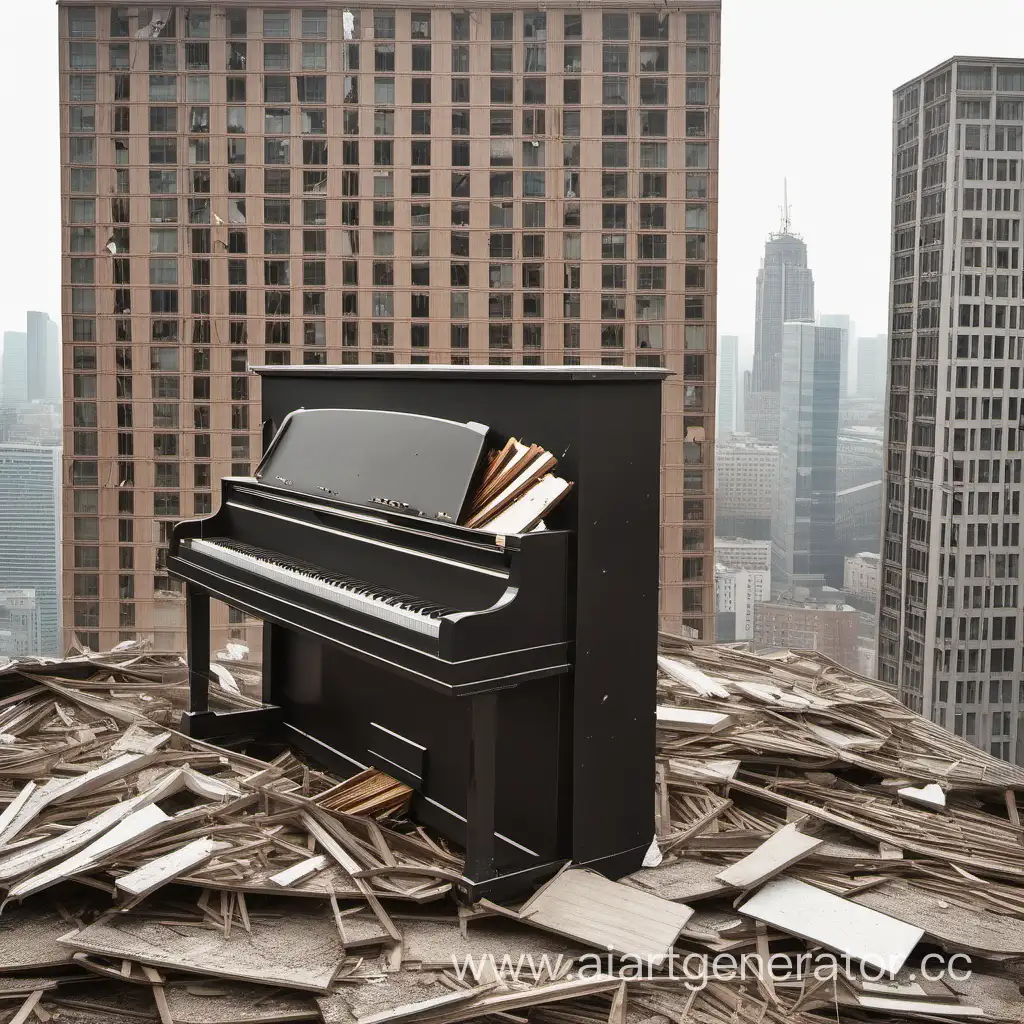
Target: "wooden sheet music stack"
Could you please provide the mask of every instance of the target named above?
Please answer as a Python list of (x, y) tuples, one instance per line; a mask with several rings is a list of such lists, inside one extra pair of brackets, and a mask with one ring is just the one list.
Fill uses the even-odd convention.
[(569, 491), (573, 484), (552, 474), (557, 465), (556, 457), (538, 445), (526, 445), (513, 438), (501, 450), (491, 452), (483, 478), (469, 507), (469, 513), (462, 525), (498, 534), (521, 533), (544, 528), (542, 519)]

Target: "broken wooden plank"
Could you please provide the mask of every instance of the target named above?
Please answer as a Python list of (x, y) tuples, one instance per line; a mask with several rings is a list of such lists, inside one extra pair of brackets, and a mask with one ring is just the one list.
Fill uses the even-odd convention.
[(722, 712), (707, 711), (663, 705), (658, 705), (656, 709), (656, 720), (659, 727), (670, 728), (680, 731), (707, 734), (717, 733), (733, 724), (735, 720), (732, 715)]
[(328, 863), (326, 856), (322, 855), (314, 855), (287, 868), (271, 876), (269, 880), (272, 884), (286, 888), (311, 877), (326, 868)]
[(363, 866), (353, 858), (321, 824), (307, 812), (303, 811), (299, 816), (303, 826), (316, 840), (321, 846), (338, 864), (343, 870), (354, 878), (362, 871)]
[(665, 959), (693, 911), (689, 906), (664, 900), (643, 891), (611, 881), (594, 871), (584, 868), (572, 868), (563, 872), (538, 893), (521, 914), (521, 918), (532, 925), (581, 942), (658, 965)]
[(736, 909), (742, 913), (789, 933), (821, 945), (889, 973), (898, 971), (924, 934), (923, 930), (793, 878), (784, 876), (769, 882)]
[(19, 899), (78, 874), (88, 871), (110, 855), (135, 844), (165, 827), (174, 820), (163, 812), (156, 804), (150, 804), (128, 816), (82, 850), (47, 870), (23, 879), (13, 886), (8, 893), (8, 899)]
[(809, 854), (822, 845), (823, 840), (806, 835), (800, 832), (793, 822), (782, 827), (751, 853), (717, 874), (719, 880), (738, 889), (748, 889), (766, 882)]
[(0, 858), (0, 881), (6, 881), (39, 869), (51, 861), (69, 855), (94, 840), (114, 825), (142, 807), (146, 802), (141, 796), (115, 804), (98, 815), (89, 818), (65, 832), (52, 837), (15, 850)]
[(195, 840), (148, 863), (116, 879), (115, 884), (116, 888), (132, 898), (142, 898), (160, 887), (205, 863), (218, 852), (232, 848), (230, 843), (205, 838)]

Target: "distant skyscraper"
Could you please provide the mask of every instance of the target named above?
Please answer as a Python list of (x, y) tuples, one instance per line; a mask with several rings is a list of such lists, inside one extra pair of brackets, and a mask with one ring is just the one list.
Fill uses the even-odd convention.
[[(37, 653), (54, 656), (62, 653), (60, 630), (60, 560), (61, 538), (60, 493), (61, 448), (4, 443), (0, 448), (0, 580), (5, 588), (22, 588), (35, 590), (41, 649)], [(91, 536), (87, 527), (84, 536), (76, 536), (75, 558), (83, 564), (92, 564), (98, 556), (98, 534)], [(98, 594), (76, 594), (74, 602), (98, 606)], [(98, 491), (92, 493), (95, 502)], [(83, 519), (86, 524), (95, 520)]]
[(842, 348), (841, 359), (840, 393), (841, 397), (845, 397), (851, 393), (849, 375), (852, 356), (856, 342), (856, 329), (854, 321), (846, 314), (823, 314), (820, 318), (820, 326), (839, 328), (844, 332), (845, 336)]
[(772, 523), (772, 583), (774, 592), (788, 591), (795, 587), (842, 586), (842, 557), (835, 544), (835, 523), (841, 329), (800, 322), (788, 322), (784, 327), (780, 397), (779, 462), (777, 497)]
[(754, 357), (750, 389), (745, 395), (745, 430), (770, 443), (775, 443), (778, 437), (779, 401), (782, 373), (783, 324), (788, 321), (812, 321), (814, 317), (814, 290), (812, 274), (807, 265), (807, 248), (802, 239), (790, 232), (789, 212), (786, 205), (780, 232), (771, 235), (766, 244), (764, 258), (757, 277), (756, 294)]
[(59, 401), (61, 396), (61, 373), (59, 361), (59, 336), (57, 324), (45, 313), (28, 311), (27, 318), (26, 386), (28, 401), (41, 400)]
[(856, 393), (858, 398), (882, 401), (885, 397), (887, 374), (887, 335), (858, 338), (857, 355), (857, 378)]
[(740, 384), (738, 366), (738, 336), (723, 336), (719, 339), (718, 354), (718, 412), (717, 437), (726, 437), (732, 434), (736, 429), (737, 396)]
[(11, 405), (25, 402), (27, 398), (27, 336), (26, 332), (5, 331), (3, 341), (2, 363), (0, 363), (0, 405)]
[(878, 662), (879, 678), (897, 686), (902, 702), (992, 754), (1024, 764), (1022, 722), (1021, 535), (1022, 432), (1020, 428), (1021, 361), (1024, 356), (1024, 325), (1018, 288), (1024, 253), (1018, 208), (1024, 145), (1024, 60), (958, 56), (896, 89), (893, 98), (893, 168), (889, 362)]

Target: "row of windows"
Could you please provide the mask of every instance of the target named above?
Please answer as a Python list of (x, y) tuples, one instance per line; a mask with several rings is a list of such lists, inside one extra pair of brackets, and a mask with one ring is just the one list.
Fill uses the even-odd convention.
[[(601, 49), (600, 70), (605, 73), (628, 74), (636, 57), (632, 70), (642, 74), (670, 71), (669, 46), (642, 45), (635, 50), (628, 45), (604, 44)], [(328, 71), (328, 45), (320, 43), (301, 43), (296, 68), (290, 43), (265, 43), (262, 48), (262, 71)], [(185, 44), (183, 59), (179, 60), (177, 46), (172, 43), (150, 43), (147, 69), (149, 73), (211, 71), (209, 44)], [(524, 46), (522, 67), (515, 67), (516, 49), (511, 45), (491, 45), (489, 51), (489, 70), (493, 73), (543, 73), (548, 71), (548, 48), (543, 42)], [(584, 67), (584, 47), (567, 43), (561, 49), (561, 64), (549, 69), (571, 75), (599, 70)], [(683, 51), (682, 71), (689, 73), (708, 72), (710, 67), (710, 49), (706, 46), (687, 46)], [(128, 44), (109, 44), (105, 71), (132, 72), (132, 57)], [(225, 68), (232, 72), (252, 72), (245, 43), (229, 42), (226, 46)], [(70, 67), (77, 71), (98, 69), (95, 51), (88, 50), (89, 44), (71, 43)], [(394, 43), (376, 44), (373, 51), (373, 71), (396, 72), (396, 48)], [(413, 73), (432, 72), (434, 52), (430, 44), (415, 44), (411, 47), (410, 64)], [(444, 73), (470, 73), (470, 49), (468, 45), (453, 45), (450, 50), (450, 66)], [(361, 70), (359, 44), (350, 44), (342, 53), (341, 72)]]
[[(180, 34), (186, 39), (207, 39), (211, 37), (211, 11), (207, 8), (186, 8), (179, 23), (174, 8), (139, 8), (137, 21), (133, 23), (130, 7), (114, 7), (110, 10), (109, 33), (110, 38), (131, 38), (134, 24), (143, 34), (140, 38), (171, 38)], [(286, 10), (263, 10), (261, 19), (262, 37), (272, 39), (286, 39), (296, 35), (310, 39), (328, 39), (328, 13), (326, 8), (302, 9), (294, 33), (291, 12)], [(662, 14), (641, 14), (634, 19), (628, 12), (605, 12), (602, 16), (602, 38), (606, 40), (629, 40), (633, 29), (641, 40), (670, 40), (671, 21), (667, 11)], [(548, 16), (544, 10), (523, 11), (518, 20), (512, 13), (491, 13), (489, 22), (491, 40), (513, 40), (517, 22), (523, 39), (546, 40)], [(98, 37), (95, 7), (78, 6), (67, 10), (67, 30), (70, 39), (89, 39)], [(228, 38), (243, 38), (256, 28), (257, 16), (250, 19), (248, 10), (227, 8), (224, 13), (225, 33)], [(710, 41), (711, 19), (708, 13), (695, 12), (684, 15), (686, 40)], [(372, 11), (372, 30), (375, 39), (396, 39), (397, 15), (395, 10)], [(410, 35), (413, 40), (430, 40), (433, 36), (433, 14), (429, 10), (410, 12)], [(454, 40), (470, 40), (471, 15), (467, 12), (450, 13), (450, 37)], [(560, 17), (564, 39), (583, 39), (583, 14), (568, 11)], [(342, 15), (341, 28), (345, 40), (361, 38), (360, 13), (346, 10)], [(484, 26), (483, 19), (474, 18), (478, 31)]]
[[(637, 295), (630, 305), (637, 320), (665, 320), (666, 300), (665, 295)], [(180, 309), (178, 289), (150, 289), (150, 312), (155, 316), (179, 313)], [(488, 316), (492, 319), (513, 319), (515, 303), (512, 292), (490, 292), (488, 299)], [(267, 291), (265, 295), (265, 316), (291, 317), (291, 293), (287, 291)], [(544, 291), (520, 293), (519, 311), (522, 316), (540, 318), (546, 316)], [(602, 294), (600, 306), (601, 319), (627, 319), (626, 295)], [(374, 317), (394, 317), (394, 292), (372, 292), (371, 312)], [(326, 316), (326, 297), (324, 292), (304, 292), (302, 316)], [(687, 294), (684, 298), (684, 316), (686, 320), (704, 320), (706, 312), (705, 296)], [(409, 316), (427, 319), (431, 314), (429, 293), (411, 292)], [(581, 299), (579, 293), (567, 292), (562, 295), (562, 315), (567, 319), (581, 319)], [(86, 314), (95, 312), (95, 303), (88, 298), (92, 293), (75, 288), (72, 295), (72, 313)], [(455, 292), (450, 299), (453, 318), (466, 315), (468, 293)], [(246, 292), (232, 293), (231, 316), (248, 315)], [(343, 294), (343, 305), (349, 315), (358, 315), (357, 293)], [(192, 303), (195, 315), (209, 314), (208, 303)], [(659, 268), (651, 268), (651, 280), (663, 284), (663, 275), (658, 274)], [(992, 450), (1001, 450), (1001, 430), (999, 436)], [(614, 272), (608, 275), (616, 287)], [(285, 326), (268, 324), (267, 328)], [(286, 337), (280, 343), (287, 343)]]
[[(150, 369), (164, 373), (178, 371), (177, 348), (167, 346), (181, 341), (181, 321), (154, 318), (148, 323), (152, 340), (160, 344), (150, 350)], [(132, 394), (132, 348), (122, 343), (132, 341), (132, 320), (118, 318), (115, 322), (117, 393), (119, 398), (130, 398)], [(228, 333), (231, 348), (231, 370), (240, 373), (246, 369), (248, 354), (243, 347), (249, 343), (248, 324), (244, 321), (230, 321)], [(659, 324), (637, 324), (635, 338), (638, 348), (661, 348), (664, 327)], [(706, 329), (704, 325), (688, 323), (683, 328), (684, 347), (687, 353), (696, 353), (706, 349)], [(290, 343), (290, 322), (267, 322), (265, 326), (265, 343), (269, 345), (286, 345)], [(72, 319), (73, 341), (96, 343), (96, 320), (77, 317)], [(322, 345), (326, 343), (324, 321), (311, 321), (303, 326), (303, 340), (305, 345)], [(190, 322), (192, 345), (209, 345), (211, 341), (211, 321), (195, 320)], [(359, 321), (342, 321), (341, 326), (341, 345), (355, 348), (359, 343)], [(95, 352), (84, 346), (74, 346), (75, 369), (95, 368)], [(563, 343), (566, 348), (580, 348), (582, 324), (563, 324)], [(451, 338), (454, 347), (469, 347), (469, 323), (452, 325)], [(468, 319), (468, 293), (452, 293), (454, 319)], [(193, 371), (202, 373), (209, 369), (209, 348), (193, 348)], [(522, 325), (524, 343), (539, 340), (543, 343), (543, 325)], [(490, 324), (488, 328), (511, 329), (512, 325)], [(465, 299), (465, 305), (456, 304), (456, 295)], [(429, 337), (429, 325), (412, 325), (426, 330)], [(687, 377), (696, 374), (696, 363), (692, 373), (687, 370)], [(231, 397), (235, 396), (234, 378)], [(603, 325), (610, 329), (619, 325)]]
[[(607, 105), (665, 106), (668, 102), (670, 81), (666, 78), (639, 78), (631, 104), (631, 79), (611, 76), (601, 80), (602, 102)], [(263, 80), (263, 103), (327, 103), (327, 79), (323, 76), (297, 76), (294, 98), (289, 76), (266, 76)], [(152, 103), (178, 103), (177, 77), (172, 75), (151, 75), (147, 99)], [(96, 102), (96, 75), (72, 75), (70, 81), (71, 103), (89, 104)], [(210, 103), (210, 85), (207, 76), (188, 76), (185, 102)], [(685, 103), (700, 106), (708, 106), (708, 79), (686, 77)], [(74, 105), (71, 110), (72, 131), (95, 131), (94, 107)], [(395, 79), (375, 77), (374, 82), (374, 102), (379, 105), (392, 105), (395, 101)], [(226, 81), (226, 103), (243, 103), (247, 101), (246, 79), (229, 77)], [(581, 81), (572, 79), (562, 83), (562, 101), (571, 106), (579, 106), (582, 99)], [(452, 103), (469, 103), (469, 78), (452, 78)], [(358, 76), (345, 77), (342, 98), (345, 104), (354, 105), (359, 102)], [(579, 134), (580, 111), (562, 111), (562, 135)], [(127, 75), (115, 78), (114, 102), (128, 102), (130, 98), (130, 81)], [(523, 101), (529, 102), (528, 97), (546, 92), (545, 79), (527, 79), (523, 80)], [(114, 106), (114, 132), (128, 131), (129, 106)], [(430, 79), (412, 79), (411, 94), (423, 96), (430, 91)], [(507, 95), (507, 79), (496, 79), (492, 92)], [(357, 112), (343, 110), (346, 134), (357, 134), (348, 125)], [(542, 122), (528, 130), (529, 134), (544, 134)], [(464, 131), (453, 128), (453, 134), (469, 134), (468, 121)], [(246, 117), (244, 109), (233, 117)], [(228, 132), (233, 122), (229, 113)], [(469, 111), (460, 114), (468, 119)]]
[[(634, 88), (630, 79), (613, 75), (602, 78), (602, 102), (607, 105), (631, 105), (630, 89), (635, 89), (631, 102), (646, 106), (666, 105), (668, 99), (669, 80), (665, 77), (641, 77)], [(284, 104), (293, 103), (322, 105), (327, 103), (327, 78), (323, 76), (296, 76), (294, 96), (290, 77), (266, 75), (263, 79), (262, 99), (264, 103)], [(153, 74), (148, 77), (148, 102), (153, 103), (179, 103), (178, 76)], [(69, 95), (71, 104), (95, 104), (97, 80), (95, 75), (74, 74), (69, 77)], [(691, 105), (708, 106), (708, 78), (691, 76), (700, 68), (691, 68), (685, 81), (685, 102)], [(211, 99), (209, 76), (186, 76), (185, 103), (209, 103)], [(396, 80), (391, 77), (374, 76), (373, 81), (373, 100), (376, 105), (394, 105)], [(226, 103), (259, 102), (260, 96), (249, 97), (245, 77), (226, 77)], [(360, 103), (359, 76), (349, 75), (343, 79), (342, 104), (354, 106)], [(571, 106), (581, 105), (582, 83), (576, 78), (563, 81), (562, 103)], [(470, 102), (470, 78), (451, 78), (451, 103), (456, 104)], [(430, 102), (431, 79), (411, 78), (410, 93), (414, 103)], [(522, 96), (527, 104), (532, 96), (546, 97), (546, 79), (523, 78)], [(511, 78), (492, 78), (489, 84), (491, 94), (503, 97), (495, 102), (509, 103)], [(129, 103), (130, 97), (130, 76), (115, 76), (114, 103)], [(114, 106), (114, 131), (127, 131), (129, 108)], [(95, 131), (95, 115), (86, 113), (72, 113), (72, 125), (77, 120), (93, 125), (71, 130)], [(563, 117), (579, 116), (579, 112), (565, 111)], [(346, 123), (354, 111), (345, 111)]]
[[(630, 159), (631, 143), (603, 141), (601, 145), (601, 166), (605, 168), (669, 168), (668, 142), (641, 142), (632, 144), (634, 159)], [(179, 164), (178, 137), (150, 136), (148, 140), (149, 163), (154, 166)], [(291, 138), (265, 138), (263, 150), (263, 164), (272, 165), (291, 165)], [(88, 137), (73, 137), (68, 141), (71, 165), (92, 165), (96, 163), (95, 139)], [(301, 148), (302, 164), (306, 166), (323, 166), (329, 164), (327, 140), (303, 140)], [(687, 142), (683, 146), (683, 167), (690, 169), (708, 168), (709, 164), (708, 144)], [(390, 140), (373, 142), (373, 160), (376, 167), (394, 167), (394, 143)], [(208, 140), (189, 139), (189, 164), (206, 164), (210, 162)], [(246, 139), (230, 138), (228, 142), (227, 163), (233, 165), (246, 164)], [(469, 196), (470, 174), (468, 170), (451, 172), (451, 192), (452, 196)], [(359, 142), (342, 142), (342, 166), (357, 166), (361, 164)], [(430, 195), (431, 175), (427, 173), (414, 175), (411, 181), (412, 195)], [(469, 143), (453, 144), (453, 166), (469, 167)], [(115, 149), (116, 163), (128, 164), (128, 149), (126, 143), (123, 149)], [(428, 147), (421, 158), (429, 165), (429, 143), (413, 143), (413, 154), (417, 145)], [(498, 154), (504, 160), (504, 150), (498, 149)]]
[[(599, 134), (585, 138), (631, 135), (648, 136), (667, 136), (669, 113), (666, 109), (638, 110), (631, 119), (627, 110), (602, 109)], [(155, 134), (175, 134), (178, 130), (178, 108), (173, 106), (149, 106), (148, 111), (148, 132)], [(262, 133), (266, 135), (292, 135), (291, 109), (284, 107), (264, 107)], [(300, 108), (297, 127), (301, 135), (327, 135), (327, 110)], [(95, 106), (70, 106), (68, 127), (72, 133), (95, 133)], [(490, 112), (489, 134), (491, 138), (515, 135), (513, 111), (493, 108)], [(395, 109), (374, 109), (373, 135), (386, 137), (395, 135)], [(686, 110), (684, 116), (686, 137), (704, 137), (707, 132), (707, 112), (700, 110)], [(188, 114), (188, 131), (193, 134), (206, 134), (210, 127), (210, 107), (191, 107)], [(545, 110), (523, 111), (523, 134), (529, 136), (545, 134)], [(227, 134), (246, 134), (246, 107), (227, 107)], [(431, 110), (413, 110), (410, 115), (412, 135), (431, 135)], [(470, 109), (452, 110), (452, 135), (470, 136)], [(523, 152), (523, 164), (544, 165), (544, 140), (528, 138), (522, 145), (534, 148), (532, 153)], [(130, 132), (129, 108), (115, 108), (113, 131), (117, 134)], [(357, 112), (344, 112), (344, 135), (359, 135), (359, 121)], [(604, 102), (625, 103), (624, 92), (606, 90)], [(647, 91), (653, 102), (667, 104), (667, 92), (653, 89)], [(580, 121), (577, 113), (572, 123), (568, 138), (580, 138)], [(412, 163), (430, 163), (429, 158), (416, 160), (414, 147)], [(566, 142), (563, 154), (574, 152)], [(413, 143), (413, 147), (431, 144), (426, 141)], [(905, 220), (914, 219), (912, 208)], [(577, 142), (575, 166), (579, 166)], [(652, 80), (652, 85), (658, 86), (659, 80)], [(535, 102), (528, 96), (524, 102)], [(508, 162), (513, 162), (509, 151)]]
[[(637, 264), (632, 278), (638, 291), (662, 291), (666, 290), (667, 268), (664, 264)], [(174, 258), (149, 258), (148, 271), (150, 284), (179, 285), (179, 261)], [(264, 261), (264, 283), (269, 289), (291, 286), (290, 262), (286, 261)], [(604, 263), (601, 268), (601, 286), (605, 289), (623, 290), (627, 289), (628, 265), (624, 263)], [(516, 265), (511, 263), (489, 263), (488, 268), (488, 287), (493, 288), (515, 288)], [(524, 262), (520, 265), (521, 285), (524, 289), (541, 291), (545, 290), (545, 263)], [(266, 315), (288, 315), (291, 292), (265, 291)], [(72, 285), (93, 283), (94, 268), (92, 259), (71, 259), (71, 278)], [(301, 296), (304, 315), (325, 315), (326, 291), (303, 291)], [(373, 286), (393, 287), (395, 283), (394, 264), (390, 261), (374, 261), (373, 266)], [(449, 280), (434, 283), (459, 288), (470, 286), (470, 264), (449, 264)], [(547, 285), (577, 290), (581, 287), (580, 265), (570, 264), (563, 267), (564, 279)], [(430, 263), (411, 264), (411, 287), (429, 287), (431, 283)], [(210, 261), (192, 260), (192, 285), (210, 285)], [(246, 261), (229, 260), (229, 285), (246, 285), (248, 276)], [(229, 293), (229, 303), (234, 314), (246, 315), (246, 298), (251, 292)], [(342, 292), (342, 311), (344, 315), (357, 315), (357, 292)], [(705, 287), (704, 267), (687, 267), (687, 280), (695, 288)], [(968, 419), (966, 408), (967, 399), (958, 399), (956, 418)], [(1000, 399), (993, 416), (985, 415), (984, 419), (1002, 419)], [(1016, 422), (1016, 401), (1012, 400), (1009, 418)], [(116, 283), (128, 284), (128, 273), (124, 270)]]

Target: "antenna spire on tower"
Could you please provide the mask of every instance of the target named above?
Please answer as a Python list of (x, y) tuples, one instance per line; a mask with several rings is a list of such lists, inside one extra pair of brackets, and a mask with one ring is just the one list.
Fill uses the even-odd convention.
[(790, 232), (791, 221), (790, 216), (790, 209), (788, 201), (788, 181), (784, 177), (784, 200), (781, 212), (782, 213), (781, 224), (781, 234), (787, 234)]

